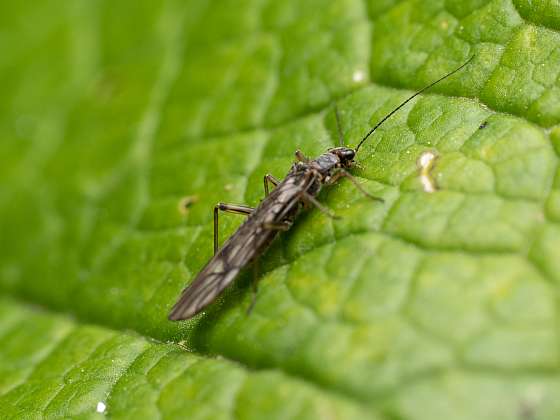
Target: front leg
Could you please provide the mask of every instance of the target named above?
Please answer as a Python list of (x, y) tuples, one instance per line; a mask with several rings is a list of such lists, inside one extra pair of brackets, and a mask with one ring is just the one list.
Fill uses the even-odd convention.
[(354, 176), (352, 176), (349, 172), (342, 168), (339, 168), (337, 172), (329, 179), (328, 184), (331, 185), (337, 182), (340, 178), (345, 177), (349, 179), (359, 191), (367, 197), (373, 200), (384, 202), (384, 199), (371, 194), (362, 187), (359, 183)]
[(296, 158), (299, 162), (308, 163), (309, 161), (309, 160), (298, 148), (295, 153)]

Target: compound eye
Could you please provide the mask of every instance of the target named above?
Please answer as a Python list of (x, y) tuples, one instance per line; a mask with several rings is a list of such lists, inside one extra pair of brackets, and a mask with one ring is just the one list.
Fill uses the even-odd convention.
[(344, 151), (344, 157), (350, 160), (354, 158), (355, 154), (355, 151), (351, 149), (349, 149)]

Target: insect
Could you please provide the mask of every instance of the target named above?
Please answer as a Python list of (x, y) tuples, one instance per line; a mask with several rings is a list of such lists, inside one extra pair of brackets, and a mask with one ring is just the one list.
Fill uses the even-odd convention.
[[(322, 187), (336, 183), (341, 178), (346, 177), (365, 195), (373, 199), (383, 201), (366, 192), (348, 170), (354, 166), (354, 160), (361, 146), (379, 126), (416, 96), (465, 67), (475, 57), (473, 56), (459, 67), (413, 94), (384, 117), (372, 128), (368, 131), (355, 148), (344, 146), (338, 111), (335, 105), (335, 113), (340, 145), (327, 151), (315, 159), (307, 159), (299, 149), (295, 154), (296, 160), (283, 180), (278, 180), (268, 173), (264, 177), (265, 197), (256, 208), (240, 205), (218, 203), (214, 209), (214, 255), (198, 274), (192, 283), (185, 288), (169, 315), (169, 319), (174, 321), (188, 319), (199, 313), (217, 297), (236, 277), (241, 270), (264, 252), (279, 232), (289, 230), (301, 209), (305, 206), (314, 206), (331, 218), (337, 218), (333, 213), (316, 199)], [(248, 216), (246, 220), (228, 240), (218, 250), (218, 215), (220, 211), (234, 213)], [(269, 184), (274, 185), (275, 189), (269, 192)]]

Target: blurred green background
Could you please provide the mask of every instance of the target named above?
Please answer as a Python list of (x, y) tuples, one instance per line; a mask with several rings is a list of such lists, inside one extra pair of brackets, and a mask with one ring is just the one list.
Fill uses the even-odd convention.
[[(0, 418), (203, 418), (554, 419), (560, 416), (559, 390), (560, 174), (557, 161), (560, 150), (560, 5), (544, 0), (391, 0), (273, 1), (267, 0), (45, 1), (3, 3), (0, 10)], [(314, 157), (338, 142), (332, 103), (340, 109), (345, 142), (353, 146), (370, 127), (414, 91), (475, 56), (462, 72), (430, 90), (389, 120), (361, 150), (354, 173), (364, 188), (386, 201), (372, 204), (345, 180), (319, 197), (343, 218), (334, 222), (315, 210), (304, 213), (290, 232), (281, 235), (260, 262), (257, 304), (249, 317), (251, 273), (245, 273), (207, 312), (188, 322), (172, 323), (165, 318), (179, 294), (212, 254), (212, 207), (218, 201), (256, 205), (262, 197), (262, 175), (284, 176), (297, 148)], [(221, 242), (240, 224), (240, 217), (222, 216)], [(423, 173), (418, 164), (426, 152), (435, 157), (433, 167)]]

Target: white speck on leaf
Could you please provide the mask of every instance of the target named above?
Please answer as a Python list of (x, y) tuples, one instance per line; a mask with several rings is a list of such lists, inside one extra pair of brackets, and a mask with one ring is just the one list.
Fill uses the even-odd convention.
[(101, 401), (97, 403), (96, 411), (99, 413), (105, 413), (106, 409), (106, 404), (103, 402)]
[(357, 70), (353, 73), (352, 77), (353, 81), (357, 83), (363, 81), (365, 77), (365, 74), (363, 70)]
[(435, 157), (434, 153), (430, 151), (427, 151), (422, 154), (419, 159), (419, 164), (421, 168), (425, 168), (428, 167)]

